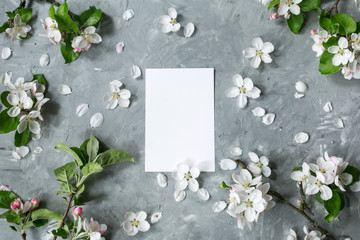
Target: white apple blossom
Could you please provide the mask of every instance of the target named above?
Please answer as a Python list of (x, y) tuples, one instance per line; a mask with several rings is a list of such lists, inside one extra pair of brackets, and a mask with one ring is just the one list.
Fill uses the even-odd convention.
[(320, 240), (325, 239), (326, 236), (321, 234), (321, 232), (314, 230), (313, 230), (309, 232), (309, 231), (305, 225), (303, 229), (303, 230), (306, 235), (304, 239), (305, 240)]
[(257, 185), (261, 182), (262, 176), (260, 176), (253, 178), (253, 177), (250, 172), (246, 169), (241, 169), (240, 173), (239, 175), (234, 173), (232, 176), (233, 179), (236, 184), (233, 184), (232, 187), (235, 191), (242, 192), (242, 191), (249, 192), (253, 191)]
[(177, 11), (173, 8), (169, 8), (168, 11), (168, 15), (164, 15), (159, 17), (159, 22), (162, 26), (161, 30), (165, 33), (174, 32), (175, 32), (179, 31), (181, 26), (180, 23), (178, 23), (176, 19), (177, 17)]
[(274, 198), (270, 195), (268, 193), (270, 189), (270, 184), (268, 183), (259, 183), (256, 188), (262, 192), (262, 199), (263, 203), (266, 207), (265, 211), (266, 210), (268, 210), (275, 206), (275, 202), (271, 200)]
[(340, 37), (339, 42), (338, 40), (338, 45), (331, 46), (328, 48), (328, 52), (334, 54), (335, 54), (332, 59), (332, 64), (335, 66), (344, 65), (348, 63), (350, 58), (352, 57), (352, 53), (348, 48), (348, 40), (344, 37)]
[(320, 172), (321, 172), (325, 179), (325, 183), (326, 181), (328, 185), (334, 182), (335, 174), (335, 167), (336, 167), (333, 161), (330, 161), (328, 157), (319, 157), (316, 162), (316, 164), (311, 163), (309, 164), (310, 168), (314, 173), (319, 171)]
[(291, 14), (298, 15), (300, 14), (300, 7), (297, 5), (303, 1), (301, 0), (280, 0), (280, 5), (278, 11), (279, 15), (285, 15), (285, 14), (290, 12)]
[(7, 100), (10, 105), (12, 105), (12, 107), (7, 112), (10, 117), (15, 117), (19, 115), (21, 111), (22, 110), (26, 109), (26, 110), (31, 108), (33, 105), (33, 101), (29, 95), (23, 90), (21, 90), (17, 92), (12, 92), (7, 96)]
[(51, 42), (57, 45), (58, 44), (61, 42), (62, 37), (61, 33), (58, 28), (58, 24), (56, 20), (55, 20), (50, 17), (46, 17), (45, 19), (41, 19), (42, 26), (47, 36)]
[(200, 170), (198, 168), (194, 167), (190, 168), (187, 164), (183, 163), (179, 163), (181, 164), (178, 164), (176, 170), (173, 171), (172, 176), (176, 181), (175, 186), (176, 191), (181, 191), (187, 188), (188, 186), (191, 191), (196, 192), (199, 190), (199, 184), (196, 178), (198, 178), (200, 174)]
[(266, 156), (262, 156), (259, 158), (257, 154), (253, 152), (249, 152), (248, 155), (252, 162), (248, 164), (248, 168), (250, 172), (254, 174), (256, 176), (258, 176), (262, 174), (266, 177), (269, 177), (271, 174), (271, 170), (268, 166), (269, 162), (269, 160)]
[(264, 211), (266, 207), (266, 206), (262, 200), (262, 193), (260, 190), (256, 189), (246, 194), (245, 198), (236, 209), (235, 211), (236, 213), (240, 213), (244, 212), (245, 219), (249, 222), (254, 222), (257, 217), (257, 214)]
[(308, 179), (310, 175), (310, 168), (309, 166), (305, 161), (302, 165), (302, 169), (297, 171), (293, 171), (291, 174), (291, 179), (292, 179), (298, 182), (302, 182), (304, 189), (306, 186), (307, 181), (308, 183)]
[(252, 40), (252, 47), (247, 48), (243, 50), (243, 54), (245, 58), (252, 58), (251, 62), (251, 66), (254, 68), (258, 68), (262, 60), (265, 63), (271, 63), (272, 59), (269, 54), (273, 52), (274, 51), (274, 47), (272, 43), (268, 42), (263, 43), (262, 39), (259, 37), (257, 37)]
[(360, 79), (360, 65), (358, 64), (358, 60), (354, 59), (356, 60), (354, 60), (341, 68), (341, 71), (344, 76), (345, 79), (350, 80), (353, 78), (356, 79)]
[(110, 92), (104, 95), (103, 100), (104, 103), (107, 109), (115, 109), (118, 105), (121, 107), (127, 108), (130, 104), (130, 100), (131, 94), (129, 90), (125, 89), (120, 89), (122, 85), (123, 85), (121, 81), (117, 80), (114, 80), (110, 82), (109, 87)]
[(76, 52), (87, 51), (90, 47), (92, 43), (97, 44), (101, 43), (102, 41), (102, 39), (100, 35), (96, 33), (95, 32), (96, 28), (93, 26), (88, 26), (90, 27), (85, 28), (83, 32), (80, 36), (75, 37), (72, 41), (72, 45), (71, 45), (74, 50), (72, 51)]
[(31, 30), (31, 27), (25, 23), (22, 22), (19, 14), (16, 14), (13, 20), (13, 26), (12, 28), (8, 28), (7, 27), (6, 32), (11, 39), (12, 40), (14, 40), (15, 38), (22, 39), (20, 38), (25, 38)]
[(93, 220), (93, 218), (91, 218), (90, 222), (86, 219), (84, 219), (82, 226), (82, 227), (85, 232), (86, 233), (81, 233), (87, 235), (90, 237), (90, 240), (105, 240), (105, 238), (100, 236), (102, 236), (107, 229), (107, 226), (104, 224), (100, 224), (96, 221)]
[(323, 173), (319, 171), (316, 171), (316, 177), (311, 175), (311, 176), (308, 177), (309, 181), (305, 189), (305, 194), (311, 195), (315, 195), (316, 194), (320, 191), (320, 197), (325, 201), (326, 201), (332, 198), (333, 194), (331, 189), (328, 185), (332, 183), (333, 182), (326, 181), (326, 179)]
[(238, 228), (242, 230), (247, 226), (249, 230), (252, 230), (253, 228), (253, 223), (248, 221), (245, 216), (245, 211), (244, 211), (240, 213), (238, 213), (236, 219), (237, 217), (237, 224)]
[(40, 125), (37, 119), (39, 117), (40, 113), (39, 111), (31, 111), (29, 114), (25, 114), (21, 116), (20, 120), (20, 124), (18, 125), (17, 130), (20, 134), (24, 132), (28, 126), (31, 133), (36, 134), (40, 134), (41, 128), (40, 130)]
[(348, 162), (344, 162), (342, 161), (337, 165), (336, 172), (336, 176), (334, 181), (335, 185), (339, 187), (341, 190), (345, 192), (346, 191), (344, 187), (347, 185), (351, 184), (353, 180), (353, 178), (351, 174), (347, 173), (344, 172), (348, 165)]
[(249, 97), (253, 99), (255, 99), (259, 97), (261, 92), (260, 89), (254, 86), (252, 80), (248, 78), (243, 79), (241, 75), (237, 74), (235, 74), (232, 79), (233, 82), (235, 86), (231, 88), (226, 91), (226, 97), (231, 98), (239, 97), (238, 98), (238, 105), (240, 108), (244, 108), (247, 104), (248, 100), (246, 99)]
[(135, 236), (139, 231), (144, 232), (148, 231), (150, 228), (150, 224), (146, 221), (147, 215), (144, 211), (141, 211), (136, 213), (132, 212), (127, 212), (125, 215), (125, 222), (122, 223), (123, 228), (128, 235), (131, 236)]

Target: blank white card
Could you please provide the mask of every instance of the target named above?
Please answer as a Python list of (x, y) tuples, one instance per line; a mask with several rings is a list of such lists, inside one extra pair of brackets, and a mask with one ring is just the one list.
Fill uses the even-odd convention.
[(176, 169), (178, 163), (184, 162), (193, 167), (197, 167), (202, 171), (215, 171), (214, 128), (214, 68), (202, 68), (200, 69), (146, 69), (146, 80), (145, 139), (145, 172), (171, 172)]

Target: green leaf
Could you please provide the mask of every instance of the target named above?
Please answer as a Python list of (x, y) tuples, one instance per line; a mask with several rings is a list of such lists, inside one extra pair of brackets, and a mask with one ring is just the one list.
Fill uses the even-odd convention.
[(134, 162), (134, 159), (126, 152), (122, 150), (114, 149), (110, 149), (112, 150), (108, 150), (98, 155), (96, 162), (97, 162), (103, 167), (113, 164), (121, 162), (125, 162), (127, 161)]
[(4, 109), (0, 114), (0, 134), (3, 134), (8, 133), (12, 131), (16, 130), (19, 123), (19, 117), (13, 117), (13, 118), (9, 116), (7, 112), (8, 110), (9, 109)]
[(7, 108), (11, 108), (13, 106), (9, 104), (7, 100), (7, 96), (9, 95), (10, 91), (5, 91), (1, 93), (1, 101), (3, 105)]
[(332, 190), (337, 193), (339, 196), (341, 201), (340, 212), (343, 208), (344, 210), (345, 204), (345, 198), (343, 192), (338, 188)]
[(76, 164), (73, 162), (69, 163), (68, 163), (61, 167), (55, 169), (54, 172), (55, 176), (61, 181), (66, 182), (75, 175), (76, 169)]
[(341, 207), (342, 203), (341, 198), (338, 193), (338, 192), (333, 190), (333, 197), (330, 199), (326, 201), (324, 201), (324, 206), (326, 210), (329, 213), (325, 216), (325, 220), (328, 222), (332, 222), (338, 215), (341, 209)]
[(76, 153), (77, 152), (75, 152), (63, 143), (60, 143), (56, 145), (55, 149), (59, 149), (67, 152), (71, 154), (74, 158), (78, 166), (82, 166), (83, 164), (80, 158)]
[(346, 14), (336, 14), (332, 16), (331, 17), (331, 21), (333, 24), (338, 26), (338, 33), (341, 35), (345, 35), (353, 33), (356, 31), (357, 25), (355, 21), (350, 15)]
[(86, 158), (84, 159), (89, 159), (89, 157), (87, 153), (87, 145), (90, 140), (91, 139), (88, 139), (84, 141), (80, 147), (81, 152), (82, 150), (83, 156)]
[(8, 11), (9, 12), (5, 12), (9, 19), (13, 20), (16, 14), (14, 12)]
[(55, 20), (55, 9), (53, 4), (52, 4), (49, 9), (48, 15), (50, 15), (48, 16)]
[(325, 30), (331, 33), (337, 33), (337, 27), (331, 22), (330, 18), (327, 17), (327, 13), (326, 11), (322, 11), (319, 21), (321, 27)]
[(29, 21), (31, 19), (32, 15), (32, 8), (21, 8), (23, 9), (19, 9), (15, 11), (15, 14), (19, 14), (21, 18), (21, 22), (25, 23)]
[(280, 0), (272, 0), (269, 5), (268, 7), (268, 11), (269, 10), (274, 7), (278, 5), (279, 3), (280, 5)]
[(229, 186), (223, 181), (219, 187), (219, 188), (224, 189), (231, 189), (231, 187)]
[(8, 191), (0, 191), (0, 208), (5, 209), (11, 209), (10, 206), (11, 202), (20, 197), (17, 196), (17, 195), (12, 192)]
[(15, 145), (16, 147), (20, 147), (25, 145), (29, 142), (31, 137), (29, 127), (27, 127), (25, 131), (20, 134), (17, 130), (15, 133)]
[(102, 13), (101, 9), (96, 9), (96, 7), (92, 6), (87, 10), (85, 11), (80, 14), (80, 18), (83, 27), (93, 26), (97, 24), (101, 19), (102, 17)]
[(88, 158), (84, 156), (83, 152), (81, 151), (82, 150), (76, 147), (70, 147), (70, 149), (74, 151), (80, 158), (84, 166), (88, 161)]
[(302, 167), (298, 166), (296, 167), (294, 167), (292, 171), (294, 172), (295, 171), (302, 171)]
[(334, 66), (332, 63), (332, 59), (334, 55), (335, 54), (332, 54), (327, 51), (325, 51), (320, 58), (319, 70), (321, 74), (325, 75), (329, 75), (337, 72), (342, 66), (341, 64), (338, 66)]
[(60, 212), (56, 212), (45, 209), (40, 209), (32, 212), (31, 216), (32, 220), (54, 220), (60, 222), (62, 221), (63, 216)]
[(92, 135), (91, 134), (89, 141), (87, 145), (87, 153), (89, 157), (89, 161), (91, 162), (94, 161), (98, 153), (99, 147), (99, 143), (97, 139)]
[(67, 14), (68, 14), (68, 5), (66, 1), (67, 0), (65, 0), (63, 4), (60, 5), (57, 9), (56, 14), (61, 15), (59, 16), (63, 16)]
[(67, 239), (67, 233), (64, 229), (60, 229), (60, 228), (56, 230), (51, 231), (53, 232), (51, 233), (55, 236), (61, 237), (63, 239)]
[(322, 204), (324, 203), (324, 200), (320, 197), (321, 193), (320, 190), (315, 196), (317, 201)]
[(6, 217), (6, 221), (9, 223), (14, 223), (18, 225), (19, 223), (20, 218), (20, 214), (15, 212), (16, 211), (11, 211)]
[(322, 44), (323, 46), (326, 50), (331, 46), (338, 45), (338, 38), (333, 36), (334, 37), (329, 38), (327, 42), (323, 42)]
[(15, 226), (9, 226), (10, 229), (16, 232), (17, 232), (17, 230)]
[(4, 22), (0, 27), (0, 33), (6, 32), (5, 31), (6, 29), (11, 27), (11, 24), (8, 22)]
[(34, 228), (35, 227), (37, 228), (43, 226), (49, 221), (45, 219), (40, 219), (38, 220), (33, 221)]
[(45, 86), (46, 87), (47, 85), (46, 80), (43, 74), (33, 74), (32, 82), (37, 80), (38, 82), (39, 83)]
[(359, 170), (357, 168), (350, 165), (348, 165), (344, 172), (349, 174), (352, 175), (352, 183), (351, 183), (348, 185), (346, 186), (350, 186), (356, 183), (359, 179)]
[(300, 7), (301, 11), (307, 12), (308, 11), (314, 10), (318, 8), (320, 4), (320, 0), (303, 0), (297, 5)]
[(78, 195), (82, 194), (83, 193), (85, 189), (85, 185), (83, 184), (81, 184), (81, 185), (78, 189), (76, 193)]
[(9, 211), (6, 211), (1, 214), (0, 215), (0, 219), (6, 219), (6, 216), (10, 214), (12, 210), (7, 210)]
[(70, 33), (73, 32), (79, 32), (79, 29), (75, 22), (73, 21), (69, 15), (67, 15), (61, 16), (56, 13), (55, 16), (55, 20), (57, 21), (59, 30), (62, 32)]
[(86, 177), (87, 177), (91, 175), (92, 174), (100, 172), (103, 170), (102, 166), (98, 163), (94, 162), (90, 162), (88, 163), (83, 167), (81, 171), (85, 178)]
[(74, 50), (71, 46), (71, 45), (66, 44), (61, 44), (61, 52), (66, 64), (70, 63), (76, 60), (80, 55), (80, 54), (81, 53), (77, 52), (72, 51)]
[(291, 14), (290, 18), (287, 21), (287, 23), (291, 31), (296, 34), (299, 32), (303, 24), (304, 20), (303, 16), (301, 13), (298, 15)]
[(74, 188), (74, 187), (67, 182), (64, 182), (60, 184), (60, 188), (63, 190), (64, 190), (65, 193), (72, 193)]
[(22, 40), (26, 40), (31, 38), (32, 36), (32, 34), (31, 33), (27, 33), (26, 37), (22, 37), (20, 36), (18, 37)]

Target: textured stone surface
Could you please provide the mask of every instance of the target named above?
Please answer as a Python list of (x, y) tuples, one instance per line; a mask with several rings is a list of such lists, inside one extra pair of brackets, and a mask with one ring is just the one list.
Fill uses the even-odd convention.
[[(252, 240), (267, 239), (277, 240), (285, 238), (289, 228), (294, 227), (302, 237), (302, 227), (307, 222), (284, 206), (278, 205), (269, 212), (261, 216), (253, 231), (240, 231), (236, 226), (236, 221), (225, 213), (213, 213), (211, 207), (214, 202), (227, 198), (228, 192), (217, 188), (222, 180), (230, 181), (232, 172), (221, 171), (218, 166), (215, 173), (201, 173), (201, 185), (209, 190), (211, 197), (209, 201), (203, 202), (191, 191), (183, 203), (176, 203), (173, 197), (174, 182), (168, 173), (169, 185), (165, 189), (158, 187), (155, 173), (144, 173), (144, 79), (132, 80), (130, 68), (134, 63), (143, 69), (150, 67), (214, 67), (216, 72), (215, 87), (216, 160), (230, 156), (230, 150), (234, 145), (244, 148), (243, 160), (248, 161), (247, 154), (251, 150), (268, 156), (273, 172), (270, 181), (276, 189), (295, 202), (297, 197), (295, 184), (289, 177), (291, 169), (304, 161), (315, 161), (323, 148), (332, 154), (342, 155), (354, 165), (360, 168), (359, 129), (359, 80), (346, 81), (339, 73), (329, 77), (322, 76), (317, 72), (318, 61), (311, 49), (313, 42), (309, 35), (310, 29), (317, 28), (316, 14), (309, 13), (302, 33), (296, 36), (289, 31), (284, 21), (272, 22), (268, 20), (270, 14), (257, 0), (201, 0), (193, 1), (179, 0), (165, 1), (155, 0), (109, 1), (87, 0), (69, 0), (70, 9), (78, 14), (92, 4), (104, 10), (105, 15), (99, 31), (104, 40), (101, 45), (93, 46), (74, 63), (64, 66), (59, 48), (48, 41), (41, 30), (40, 18), (46, 17), (49, 5), (35, 1), (31, 3), (36, 15), (32, 21), (34, 37), (26, 41), (10, 41), (4, 34), (0, 36), (0, 47), (10, 46), (14, 52), (9, 60), (1, 60), (0, 72), (12, 71), (15, 78), (23, 76), (29, 79), (33, 73), (44, 73), (49, 83), (49, 96), (51, 100), (44, 113), (43, 136), (41, 140), (29, 144), (31, 150), (40, 145), (45, 150), (33, 160), (30, 156), (17, 162), (11, 159), (13, 133), (0, 136), (0, 184), (8, 184), (25, 199), (37, 196), (43, 200), (43, 206), (53, 210), (64, 211), (64, 201), (54, 195), (59, 186), (53, 175), (53, 169), (71, 160), (68, 154), (55, 150), (54, 146), (59, 142), (78, 147), (92, 133), (110, 148), (121, 148), (131, 153), (136, 160), (135, 164), (119, 164), (89, 179), (84, 196), (88, 201), (85, 216), (92, 216), (109, 227), (106, 239), (129, 239), (120, 226), (125, 212), (143, 210), (150, 214), (157, 210), (163, 211), (163, 219), (146, 233), (140, 233), (133, 239), (248, 239)], [(359, 216), (359, 194), (347, 192), (346, 202), (348, 206), (339, 216), (340, 220), (328, 225), (323, 219), (324, 209), (314, 202), (316, 217), (324, 227), (341, 239), (347, 234), (356, 240), (360, 233), (358, 226)], [(261, 99), (250, 100), (248, 107), (242, 110), (237, 107), (235, 100), (226, 98), (223, 92), (232, 85), (231, 77), (236, 73), (250, 77), (262, 91)], [(241, 51), (250, 45), (251, 39), (256, 36), (261, 36), (263, 40), (272, 42), (276, 50), (272, 55), (275, 61), (256, 70), (251, 68), (248, 60), (243, 58)], [(166, 35), (158, 31), (154, 19), (165, 13), (170, 6), (177, 8), (182, 25), (193, 21), (197, 30), (191, 38), (187, 39), (182, 36), (182, 32)], [(101, 100), (107, 89), (107, 84), (114, 79), (120, 79), (133, 94), (131, 107), (127, 109), (106, 110)], [(267, 127), (250, 112), (256, 105), (276, 114), (275, 122)], [(308, 84), (309, 90), (304, 98), (300, 100), (294, 99), (295, 82), (301, 80)], [(18, 235), (8, 229), (8, 224), (0, 220), (0, 239), (19, 239)], [(100, 111), (105, 119), (103, 125), (96, 129), (91, 129), (89, 123), (91, 115)], [(340, 12), (352, 13), (359, 20), (354, 1), (340, 1)], [(301, 130), (310, 134), (310, 141), (304, 145), (295, 144), (292, 137)], [(80, 103), (89, 103), (90, 111), (81, 118), (76, 116), (75, 109)], [(57, 91), (58, 84), (69, 84), (74, 92), (68, 96), (62, 96)], [(15, 9), (18, 1), (9, 0), (0, 2), (1, 11)], [(127, 8), (135, 9), (135, 17), (127, 22), (122, 19), (122, 13)], [(45, 53), (50, 55), (50, 64), (46, 67), (39, 67), (39, 57)], [(342, 117), (345, 129), (336, 129), (332, 122), (335, 117)], [(123, 53), (118, 55), (115, 50), (115, 44), (123, 40), (126, 46)], [(327, 101), (332, 101), (334, 109), (332, 113), (325, 113), (322, 108)], [(29, 231), (29, 239), (40, 239), (41, 231)], [(5, 22), (5, 15), (1, 14), (0, 20)], [(327, 1), (325, 8), (332, 4)]]

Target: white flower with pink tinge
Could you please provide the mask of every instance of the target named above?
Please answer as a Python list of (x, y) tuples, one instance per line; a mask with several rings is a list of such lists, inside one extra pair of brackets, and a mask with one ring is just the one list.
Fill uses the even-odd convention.
[(10, 93), (7, 97), (7, 102), (12, 106), (7, 112), (10, 117), (15, 117), (19, 115), (21, 111), (22, 110), (26, 109), (30, 109), (33, 105), (33, 101), (24, 90), (19, 90), (21, 91)]
[(80, 233), (83, 234), (88, 235), (90, 238), (90, 240), (105, 240), (105, 238), (100, 236), (107, 230), (107, 226), (104, 224), (100, 224), (96, 221), (92, 220), (94, 219), (92, 217), (89, 223), (88, 219), (84, 219), (82, 226), (85, 233)]
[(150, 224), (146, 221), (147, 215), (144, 211), (141, 211), (136, 213), (132, 212), (127, 212), (125, 215), (125, 222), (123, 222), (122, 226), (126, 233), (130, 236), (135, 236), (139, 231), (143, 232), (147, 232), (150, 228)]
[(176, 181), (175, 186), (176, 191), (181, 191), (189, 187), (190, 190), (194, 192), (198, 191), (199, 187), (199, 182), (195, 179), (198, 178), (200, 174), (200, 170), (198, 168), (194, 167), (190, 168), (187, 164), (183, 163), (179, 163), (181, 164), (178, 164), (176, 170), (173, 171), (172, 176)]
[(79, 36), (75, 37), (72, 41), (72, 45), (71, 45), (74, 50), (72, 51), (76, 52), (87, 51), (90, 47), (92, 43), (97, 44), (102, 42), (102, 39), (100, 35), (96, 33), (95, 32), (96, 28), (94, 26), (90, 26), (86, 28), (85, 28), (84, 32)]
[(7, 27), (6, 32), (11, 39), (12, 40), (14, 40), (15, 38), (22, 39), (20, 38), (25, 38), (30, 30), (31, 32), (31, 27), (25, 23), (22, 23), (21, 18), (19, 14), (16, 14), (13, 20), (13, 26), (12, 28), (8, 28)]
[(24, 132), (27, 128), (29, 125), (29, 129), (32, 134), (40, 134), (41, 128), (40, 130), (40, 125), (37, 119), (39, 117), (40, 113), (39, 111), (31, 111), (28, 115), (26, 114), (22, 115), (20, 119), (20, 123), (17, 128), (18, 133), (20, 134)]
[(291, 13), (291, 14), (298, 15), (300, 14), (300, 7), (297, 5), (303, 1), (301, 0), (280, 0), (280, 6), (278, 10), (279, 15), (283, 15)]
[(51, 42), (57, 45), (58, 44), (59, 44), (62, 38), (61, 33), (58, 28), (58, 24), (56, 20), (55, 20), (50, 17), (46, 17), (45, 19), (41, 19), (42, 26), (47, 36)]
[(259, 37), (257, 37), (252, 40), (252, 47), (247, 48), (243, 50), (243, 54), (245, 58), (252, 58), (251, 62), (251, 66), (254, 68), (258, 68), (260, 65), (262, 60), (265, 63), (271, 63), (272, 59), (269, 54), (273, 52), (274, 51), (274, 47), (272, 43), (268, 42), (263, 43), (262, 39)]
[(103, 96), (103, 101), (107, 109), (115, 109), (118, 105), (121, 107), (125, 108), (129, 107), (130, 103), (131, 92), (129, 90), (125, 89), (120, 89), (123, 85), (121, 81), (118, 80), (114, 80), (109, 83), (109, 90), (111, 91)]

